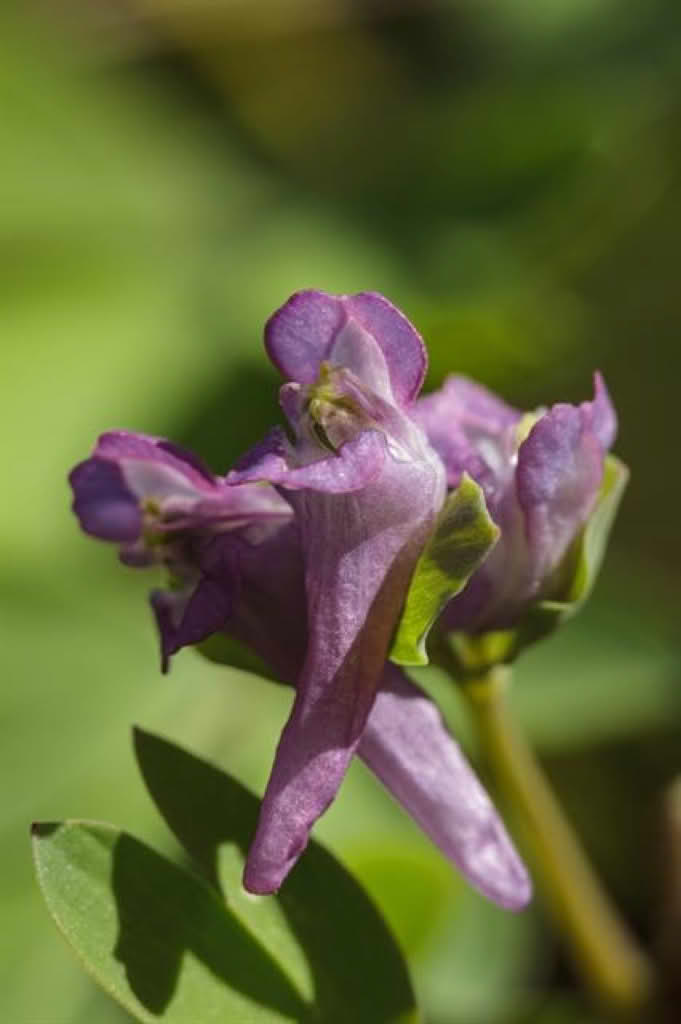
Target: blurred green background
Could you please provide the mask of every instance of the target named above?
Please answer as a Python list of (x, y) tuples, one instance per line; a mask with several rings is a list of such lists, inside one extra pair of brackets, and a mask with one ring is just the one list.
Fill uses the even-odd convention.
[[(33, 881), (27, 830), (32, 819), (78, 817), (112, 820), (169, 852), (174, 848), (135, 773), (129, 727), (135, 721), (217, 761), (257, 789), (264, 785), (290, 695), (254, 677), (213, 667), (186, 651), (162, 679), (145, 595), (152, 580), (118, 566), (114, 551), (80, 536), (69, 510), (66, 474), (104, 428), (121, 427), (162, 434), (193, 446), (221, 471), (276, 418), (276, 375), (263, 358), (260, 334), (265, 317), (298, 287), (383, 291), (417, 323), (431, 350), (430, 387), (450, 369), (472, 373), (522, 407), (589, 396), (591, 369), (603, 369), (622, 418), (617, 451), (632, 467), (632, 479), (598, 591), (577, 622), (519, 661), (513, 702), (601, 873), (642, 940), (658, 949), (671, 897), (664, 887), (675, 852), (665, 847), (662, 796), (681, 766), (679, 455), (681, 164), (681, 8), (675, 0), (395, 0), (74, 0), (56, 5), (5, 2), (0, 9), (0, 205), (3, 501), (0, 506), (1, 743), (0, 1008), (7, 1024), (113, 1024), (127, 1019), (82, 973), (53, 929)], [(365, 881), (405, 946), (428, 1024), (597, 1022), (582, 997), (539, 895), (528, 913), (508, 916), (469, 891), (359, 764), (316, 832)], [(450, 686), (428, 669), (420, 674), (475, 757), (469, 724)]]

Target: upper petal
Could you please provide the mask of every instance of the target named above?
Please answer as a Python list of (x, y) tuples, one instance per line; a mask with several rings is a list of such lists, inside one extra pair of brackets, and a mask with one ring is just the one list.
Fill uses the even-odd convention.
[[(265, 343), (269, 356), (285, 378), (309, 387), (317, 380), (321, 363), (330, 358), (334, 343), (344, 326), (353, 320), (376, 342), (382, 353), (388, 370), (393, 397), (401, 405), (408, 404), (416, 397), (422, 385), (427, 363), (425, 347), (420, 336), (402, 313), (380, 294), (367, 292), (349, 296), (335, 296), (319, 291), (308, 290), (296, 293), (270, 318), (265, 329)], [(357, 344), (351, 346), (349, 337), (339, 350), (354, 348), (351, 358), (356, 362), (358, 357)], [(371, 387), (371, 379), (365, 379), (366, 384)]]
[(523, 415), (485, 388), (465, 376), (448, 376), (440, 389), (419, 399), (415, 406), (414, 415), (445, 464), (449, 487), (457, 487), (465, 471), (483, 487), (488, 502), (494, 506), (513, 471), (513, 458), (515, 453), (514, 432)]
[(601, 373), (597, 371), (594, 374), (594, 400), (583, 402), (580, 406), (580, 410), (587, 426), (596, 436), (604, 451), (608, 451), (613, 445), (617, 432), (617, 416)]
[(501, 399), (492, 391), (475, 381), (463, 375), (448, 375), (440, 389), (420, 399), (417, 408), (417, 416), (425, 416), (432, 426), (442, 432), (455, 423), (471, 434), (479, 432), (492, 435), (501, 433), (509, 426), (516, 424), (522, 418), (522, 413)]
[(143, 530), (145, 507), (160, 529), (170, 518), (179, 519), (200, 505), (202, 517), (208, 518), (215, 515), (215, 501), (219, 495), (218, 481), (204, 469), (198, 459), (159, 438), (115, 430), (101, 435), (90, 458), (76, 466), (69, 477), (74, 496), (73, 507), (85, 531), (102, 539), (131, 544), (140, 539)]
[[(86, 531), (101, 538), (130, 544), (140, 539), (144, 525), (145, 531), (160, 536), (196, 528), (245, 529), (254, 540), (281, 520), (292, 517), (291, 507), (274, 488), (255, 484), (233, 487), (211, 474), (194, 455), (165, 440), (144, 435), (118, 431), (104, 434), (99, 438), (93, 455), (75, 468), (69, 477), (74, 493), (74, 509)], [(144, 551), (128, 548), (124, 555), (129, 564), (149, 564)]]
[(386, 664), (381, 684), (358, 749), (360, 756), (442, 851), (461, 871), (468, 881), (490, 899), (504, 907), (515, 910), (521, 909), (530, 901), (532, 889), (528, 874), (487, 794), (460, 749), (449, 733), (435, 705), (394, 666)]
[(305, 386), (311, 386), (317, 379), (321, 362), (326, 359), (333, 340), (346, 318), (341, 298), (318, 290), (304, 290), (296, 293), (269, 318), (265, 327), (265, 347), (270, 358), (285, 379), (295, 381)]
[(603, 473), (603, 449), (582, 409), (566, 404), (554, 405), (535, 425), (519, 450), (516, 477), (518, 501), (525, 517), (525, 531), (533, 585), (532, 590), (538, 592), (562, 559), (569, 545), (588, 518), (597, 496)]
[(420, 392), (427, 368), (427, 352), (422, 338), (407, 318), (383, 296), (374, 292), (363, 292), (347, 297), (346, 309), (377, 341), (382, 350), (389, 370), (392, 389), (395, 400), (402, 405), (410, 404)]
[(109, 431), (99, 437), (93, 454), (117, 463), (151, 463), (157, 467), (164, 467), (181, 477), (195, 490), (210, 491), (215, 485), (215, 478), (196, 455), (162, 438), (144, 434), (125, 431)]

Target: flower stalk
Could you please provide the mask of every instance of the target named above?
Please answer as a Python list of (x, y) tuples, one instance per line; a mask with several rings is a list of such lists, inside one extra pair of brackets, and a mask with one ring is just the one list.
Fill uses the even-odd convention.
[(576, 968), (604, 1010), (619, 1017), (639, 1019), (639, 1015), (649, 1003), (653, 989), (652, 965), (605, 892), (552, 791), (539, 763), (513, 720), (507, 698), (511, 670), (506, 666), (496, 666), (482, 675), (472, 677), (461, 686), (474, 716), (484, 755), (517, 820), (536, 872), (560, 931), (569, 946)]

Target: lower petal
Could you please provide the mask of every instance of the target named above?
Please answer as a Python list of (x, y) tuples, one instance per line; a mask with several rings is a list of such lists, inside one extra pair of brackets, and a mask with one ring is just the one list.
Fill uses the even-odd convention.
[(435, 705), (395, 667), (388, 663), (383, 674), (381, 685), (358, 749), (359, 755), (432, 840), (459, 869), (469, 882), (491, 900), (508, 909), (520, 910), (530, 901), (532, 889), (528, 874), (487, 794), (460, 749), (447, 730)]
[(252, 892), (275, 892), (305, 848), (311, 828), (335, 796), (362, 735), (379, 685), (392, 635), (414, 567), (442, 497), (443, 481), (439, 463), (431, 468), (410, 464), (398, 464), (388, 457), (384, 474), (360, 494), (339, 495), (297, 491), (294, 498), (305, 554), (308, 621), (308, 647), (296, 691), (294, 707), (279, 744), (244, 875), (244, 886)]

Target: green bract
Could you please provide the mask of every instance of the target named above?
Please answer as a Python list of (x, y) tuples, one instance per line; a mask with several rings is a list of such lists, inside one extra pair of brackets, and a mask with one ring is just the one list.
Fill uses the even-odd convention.
[(447, 498), (440, 513), (435, 528), (420, 557), (412, 578), (402, 614), (394, 639), (390, 655), (391, 661), (404, 665), (424, 665), (428, 663), (426, 641), (431, 628), (447, 602), (464, 588), (468, 580), (485, 559), (498, 539), (500, 531), (490, 518), (481, 487), (464, 473), (460, 484)]

